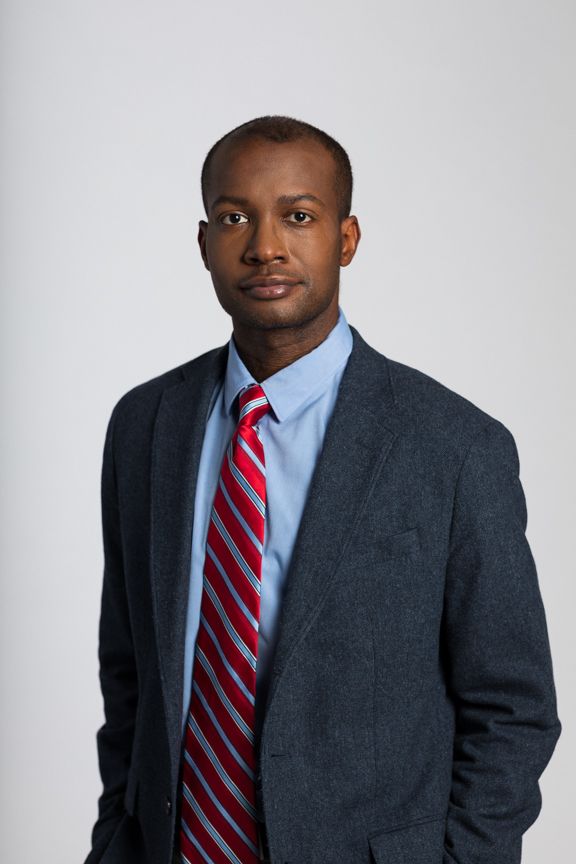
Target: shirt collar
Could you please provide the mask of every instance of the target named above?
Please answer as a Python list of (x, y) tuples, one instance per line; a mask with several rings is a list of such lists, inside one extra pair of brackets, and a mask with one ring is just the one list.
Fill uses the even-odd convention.
[[(282, 422), (320, 390), (346, 361), (352, 348), (353, 340), (352, 333), (342, 309), (339, 305), (339, 316), (336, 324), (322, 343), (314, 349), (260, 383), (278, 422)], [(233, 409), (235, 399), (240, 391), (251, 384), (256, 383), (240, 357), (232, 334), (230, 340), (224, 384), (224, 400), (226, 411), (230, 414)]]

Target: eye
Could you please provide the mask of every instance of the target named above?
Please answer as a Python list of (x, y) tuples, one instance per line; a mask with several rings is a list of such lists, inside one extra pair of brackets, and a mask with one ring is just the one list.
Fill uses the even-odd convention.
[(292, 213), (291, 212), (290, 216), (295, 217), (294, 219), (289, 221), (294, 221), (298, 224), (307, 224), (307, 222), (312, 221), (312, 217), (305, 213), (301, 211), (296, 211)]
[[(242, 224), (244, 223), (240, 220), (247, 221), (247, 217), (240, 213), (235, 212), (226, 214), (219, 219), (222, 224), (231, 225), (235, 225)], [(225, 221), (230, 220), (232, 221)]]

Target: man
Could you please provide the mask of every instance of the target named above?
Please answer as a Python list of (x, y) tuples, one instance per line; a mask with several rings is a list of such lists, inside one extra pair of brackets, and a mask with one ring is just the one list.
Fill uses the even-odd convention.
[(302, 864), (513, 864), (520, 861), (522, 835), (540, 813), (539, 780), (560, 734), (547, 632), (535, 566), (525, 534), (527, 516), (514, 437), (502, 423), (425, 374), (384, 356), (366, 343), (339, 307), (339, 271), (353, 259), (361, 235), (351, 210), (352, 173), (342, 146), (313, 126), (285, 117), (263, 117), (242, 125), (215, 143), (204, 164), (202, 186), (207, 219), (200, 222), (199, 246), (220, 303), (233, 320), (230, 342), (129, 391), (115, 407), (107, 430), (101, 479), (105, 560), (99, 651), (106, 722), (97, 734), (103, 790), (87, 863), (117, 864), (188, 862)]

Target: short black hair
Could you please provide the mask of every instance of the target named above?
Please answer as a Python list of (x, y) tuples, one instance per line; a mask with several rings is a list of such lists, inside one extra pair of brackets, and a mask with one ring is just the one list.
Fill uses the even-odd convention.
[(231, 140), (239, 142), (258, 138), (280, 143), (290, 142), (300, 139), (312, 139), (321, 144), (333, 157), (336, 170), (336, 188), (339, 204), (339, 216), (340, 220), (350, 216), (353, 184), (353, 178), (350, 160), (344, 148), (332, 137), (318, 128), (304, 121), (281, 115), (266, 115), (246, 122), (236, 127), (224, 135), (211, 147), (204, 160), (201, 175), (201, 191), (203, 203), (207, 214), (207, 189), (209, 172), (215, 153), (224, 142)]

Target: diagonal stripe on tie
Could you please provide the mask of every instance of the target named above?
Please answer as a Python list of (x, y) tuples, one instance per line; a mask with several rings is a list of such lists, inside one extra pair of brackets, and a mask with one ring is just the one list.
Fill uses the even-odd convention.
[[(193, 692), (197, 694), (199, 689), (206, 700), (207, 710), (211, 717), (212, 723), (210, 729), (217, 733), (240, 764), (245, 767), (246, 772), (250, 777), (250, 769), (248, 763), (254, 741), (253, 730), (236, 709), (219, 682), (209, 661), (199, 649), (197, 666), (193, 686)], [(201, 715), (195, 718), (201, 722)]]
[[(250, 788), (254, 780), (254, 773), (246, 758), (250, 759), (250, 753), (242, 753), (238, 743), (233, 740), (228, 731), (224, 729), (212, 709), (206, 701), (197, 710), (198, 717), (189, 719), (190, 728), (199, 745), (209, 756), (214, 765), (216, 771), (228, 785), (232, 784), (250, 804)], [(196, 689), (195, 698), (201, 699)]]
[(257, 577), (239, 553), (236, 547), (227, 540), (229, 532), (223, 532), (215, 519), (211, 519), (208, 531), (207, 540), (226, 573), (230, 576), (231, 582), (255, 619), (259, 608), (259, 592), (254, 586), (254, 581)]
[(261, 385), (253, 384), (240, 393), (238, 424), (224, 455), (208, 526), (199, 629), (196, 644), (190, 706), (186, 728), (182, 768), (180, 854), (182, 864), (256, 864), (259, 860), (258, 824), (256, 816), (254, 730), (260, 596), (266, 508), (265, 451), (255, 426), (270, 408)]
[(202, 651), (202, 660), (204, 667), (208, 664), (214, 673), (214, 683), (225, 695), (228, 701), (232, 705), (234, 710), (246, 725), (251, 726), (252, 704), (243, 691), (238, 687), (236, 682), (224, 664), (222, 654), (218, 652), (217, 648), (201, 621), (198, 632), (197, 641), (197, 651)]
[[(240, 523), (234, 511), (228, 503), (223, 493), (218, 488), (215, 499), (213, 513), (219, 532), (224, 540), (243, 563), (246, 568), (248, 578), (254, 589), (258, 592), (259, 584), (255, 575), (250, 576), (249, 573), (254, 574), (258, 569), (262, 554), (261, 550), (255, 545), (251, 535), (246, 532), (244, 525)], [(228, 526), (233, 520), (238, 524), (238, 530), (232, 539)]]
[(238, 509), (238, 505), (234, 500), (238, 501), (238, 497), (235, 493), (235, 490), (230, 491), (224, 482), (222, 474), (219, 481), (219, 487), (228, 505), (240, 523), (243, 525), (244, 529), (257, 549), (262, 554), (263, 550), (260, 542), (255, 533), (255, 528), (247, 520)]

